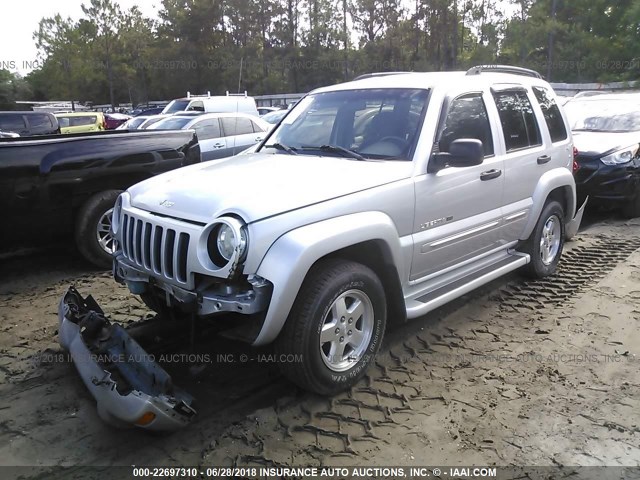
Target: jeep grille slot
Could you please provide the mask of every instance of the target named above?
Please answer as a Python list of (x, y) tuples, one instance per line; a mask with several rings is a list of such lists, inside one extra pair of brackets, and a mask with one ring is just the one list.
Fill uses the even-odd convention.
[(122, 252), (129, 261), (145, 270), (182, 284), (186, 284), (188, 275), (187, 266), (190, 237), (189, 233), (170, 228), (166, 228), (128, 214), (124, 214), (122, 224)]

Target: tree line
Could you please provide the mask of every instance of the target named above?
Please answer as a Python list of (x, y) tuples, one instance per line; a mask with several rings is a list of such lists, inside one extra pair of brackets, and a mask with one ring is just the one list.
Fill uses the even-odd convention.
[(26, 95), (34, 100), (73, 99), (101, 104), (138, 103), (184, 96), (186, 92), (219, 94), (248, 91), (252, 95), (308, 91), (316, 87), (348, 80), (361, 73), (376, 71), (432, 71), (464, 69), (477, 64), (503, 63), (536, 69), (553, 82), (634, 81), (640, 78), (640, 0), (368, 0), (162, 0), (157, 19), (145, 18), (137, 7), (124, 11), (112, 0), (90, 0), (82, 6), (83, 16), (78, 20), (56, 16), (42, 19), (33, 37), (39, 52), (39, 67), (23, 78), (3, 72), (0, 76), (0, 105), (6, 105), (13, 95)]

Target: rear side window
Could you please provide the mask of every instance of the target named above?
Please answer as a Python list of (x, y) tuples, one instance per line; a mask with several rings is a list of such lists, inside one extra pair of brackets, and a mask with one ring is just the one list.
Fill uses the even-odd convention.
[(534, 94), (540, 106), (547, 125), (549, 130), (552, 142), (558, 142), (567, 139), (567, 131), (559, 108), (554, 99), (552, 98), (547, 89), (540, 87), (533, 87)]
[(254, 133), (251, 120), (247, 118), (241, 117), (222, 117), (222, 124), (225, 136), (229, 136), (249, 134)]
[(26, 126), (22, 114), (0, 114), (0, 130), (20, 133), (21, 131), (25, 130)]
[(487, 113), (481, 94), (470, 94), (458, 97), (451, 102), (439, 140), (438, 144), (441, 152), (448, 152), (452, 141), (463, 138), (477, 139), (483, 142), (485, 156), (490, 156), (494, 154), (494, 148), (492, 134), (490, 124)]
[(524, 90), (510, 90), (506, 91), (494, 92), (494, 97), (499, 114), (504, 135), (507, 152), (525, 148), (542, 145), (540, 131), (531, 104)]
[(48, 115), (40, 114), (36, 114), (32, 115), (28, 115), (27, 117), (31, 128), (36, 129), (49, 129), (53, 128), (53, 123), (52, 125), (51, 119)]
[(252, 121), (253, 131), (256, 133), (261, 133), (265, 131), (265, 130), (260, 127), (259, 125)]
[(219, 138), (221, 134), (219, 123), (219, 121), (216, 117), (216, 119), (210, 119), (199, 122), (194, 126), (198, 139), (203, 140), (215, 138)]

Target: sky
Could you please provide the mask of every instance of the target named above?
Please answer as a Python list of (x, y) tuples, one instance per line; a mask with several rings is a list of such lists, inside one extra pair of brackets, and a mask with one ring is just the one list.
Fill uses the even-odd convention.
[[(44, 17), (51, 17), (58, 13), (65, 17), (69, 16), (76, 21), (84, 15), (81, 8), (82, 3), (88, 4), (90, 0), (19, 0), (11, 2), (6, 0), (2, 3), (0, 19), (0, 69), (4, 68), (24, 75), (34, 68), (37, 57), (37, 50), (32, 35), (38, 28), (39, 21)], [(157, 18), (157, 11), (161, 0), (114, 0), (124, 11), (136, 5), (146, 17)]]

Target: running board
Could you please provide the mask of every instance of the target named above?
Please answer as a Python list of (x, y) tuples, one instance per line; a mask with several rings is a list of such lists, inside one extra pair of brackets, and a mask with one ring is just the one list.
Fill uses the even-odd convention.
[(518, 252), (515, 252), (498, 262), (485, 267), (469, 275), (412, 300), (407, 300), (407, 318), (415, 318), (423, 315), (487, 283), (529, 263), (531, 257), (527, 254), (523, 254)]

